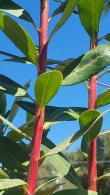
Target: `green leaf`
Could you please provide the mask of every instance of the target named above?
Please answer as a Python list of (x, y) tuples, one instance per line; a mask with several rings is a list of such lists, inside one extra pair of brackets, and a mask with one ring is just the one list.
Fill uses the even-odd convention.
[[(57, 190), (57, 188), (61, 186), (63, 184), (56, 184), (56, 183), (50, 187), (49, 185), (49, 188), (44, 189), (46, 188), (43, 189), (45, 190), (39, 189), (38, 188), (42, 188), (46, 186), (47, 184), (52, 183), (50, 182), (54, 180), (52, 178), (51, 180), (46, 182), (37, 188), (36, 192), (35, 195), (49, 195), (53, 193), (53, 192)], [(53, 178), (57, 180), (59, 178)]]
[(10, 0), (4, 0), (6, 1), (2, 0), (0, 2), (0, 11), (2, 11), (15, 16), (27, 21), (32, 22), (33, 22), (32, 18), (31, 17), (27, 11), (26, 11), (20, 6), (14, 2)]
[(77, 67), (75, 67), (71, 73), (65, 77), (65, 78), (62, 83), (62, 85), (74, 85), (81, 82), (86, 80), (90, 78), (91, 76), (95, 75), (105, 68), (106, 67), (110, 65), (110, 43), (107, 44), (98, 46), (94, 49), (86, 53), (82, 59), (81, 60)]
[(2, 179), (9, 178), (9, 177), (0, 167), (0, 181)]
[(74, 118), (77, 120), (79, 119), (80, 115), (72, 110), (73, 109), (69, 109), (69, 111), (67, 111), (63, 112)]
[(96, 39), (97, 39), (97, 37), (99, 30), (99, 25), (100, 19), (103, 9), (104, 4), (104, 0), (99, 0), (101, 1), (95, 0), (89, 0), (83, 1), (85, 0), (79, 0), (78, 3), (78, 11), (80, 18), (82, 24), (87, 32), (90, 36), (91, 38)]
[[(89, 125), (90, 127), (92, 123), (93, 125), (94, 121), (102, 114), (98, 111), (94, 110), (89, 110), (84, 112), (80, 115), (79, 124), (80, 122), (80, 128), (83, 129), (84, 127)], [(103, 119), (101, 116), (100, 118), (91, 129), (91, 130), (84, 134), (84, 139), (86, 140), (87, 144), (88, 146), (95, 137), (96, 139), (96, 137), (99, 133), (101, 129), (102, 125)]]
[(20, 186), (24, 188), (26, 188), (27, 185), (26, 182), (22, 181), (24, 180), (16, 179), (0, 179), (0, 190), (2, 190), (15, 187)]
[(62, 3), (53, 13), (49, 19), (50, 22), (55, 16), (57, 16), (58, 14), (62, 14), (60, 13), (64, 12), (65, 9), (67, 4), (67, 1), (66, 1)]
[(97, 178), (97, 181), (110, 177), (110, 173), (107, 173)]
[(101, 40), (104, 39), (108, 41), (110, 41), (110, 34), (109, 34), (105, 35), (105, 36), (101, 38)]
[[(99, 161), (103, 161), (104, 159), (104, 143), (103, 139), (99, 138), (99, 137), (98, 135), (96, 142), (97, 140), (97, 160)], [(88, 156), (89, 148), (85, 139), (84, 138), (83, 136), (81, 144), (81, 149), (83, 153), (87, 156)]]
[(0, 136), (0, 163), (2, 163), (2, 165), (6, 168), (10, 169), (11, 170), (16, 170), (14, 169), (23, 170), (21, 171), (25, 170), (23, 166), (22, 167), (22, 163), (28, 160), (29, 159), (29, 155), (16, 143), (13, 142), (6, 137)]
[(21, 57), (14, 55), (13, 54), (2, 51), (0, 51), (0, 54), (8, 57), (12, 57), (7, 59), (5, 59), (1, 61), (15, 62), (29, 64), (33, 64), (26, 58), (28, 57)]
[(52, 71), (41, 74), (38, 78), (35, 84), (35, 94), (38, 106), (41, 108), (45, 107), (48, 102), (52, 99), (59, 89), (62, 81), (63, 80), (63, 76), (62, 76), (61, 72), (54, 70), (56, 71)]
[(5, 62), (13, 62), (27, 64), (32, 64), (32, 62), (31, 62), (25, 57), (13, 57), (13, 58), (2, 60)]
[[(66, 1), (64, 2), (62, 2), (60, 6), (55, 10), (49, 19), (49, 22), (56, 16), (59, 14), (62, 14), (60, 13), (64, 12), (65, 9), (68, 2)], [(78, 14), (78, 12), (74, 10), (73, 12), (74, 14)]]
[[(46, 129), (50, 127), (52, 125), (58, 123), (56, 122), (66, 121), (70, 121), (77, 120), (75, 116), (77, 115), (78, 116), (88, 108), (74, 107), (60, 107), (50, 106), (46, 106), (45, 121), (43, 128)], [(32, 136), (33, 134), (34, 121), (34, 117), (32, 117), (30, 121), (29, 121), (27, 125), (26, 123), (20, 127), (19, 128), (22, 132), (29, 136)], [(31, 103), (32, 102), (18, 101), (17, 104), (23, 108), (25, 110), (34, 115), (35, 115), (35, 104)], [(19, 134), (14, 130), (13, 130), (8, 133), (8, 137), (12, 140), (16, 142), (24, 138), (24, 136), (23, 135), (19, 133)], [(72, 110), (72, 115), (74, 111), (74, 116), (69, 115), (66, 113), (65, 112), (71, 110)]]
[(61, 18), (54, 28), (50, 35), (49, 40), (50, 40), (55, 33), (62, 27), (71, 15), (77, 4), (77, 1), (79, 0), (68, 0), (67, 4), (63, 13), (63, 14)]
[(90, 190), (86, 191), (88, 190), (78, 189), (68, 189), (70, 190), (65, 190), (59, 191), (55, 193), (52, 194), (55, 195), (68, 195), (66, 194), (71, 195), (98, 195), (98, 193), (93, 191), (88, 191)]
[(2, 13), (0, 13), (0, 28), (6, 35), (16, 46), (18, 48), (22, 51), (29, 61), (31, 61), (33, 64), (37, 64), (38, 62), (38, 53), (36, 48), (33, 42), (33, 41), (29, 35), (24, 28), (8, 16)]
[[(56, 145), (56, 147), (52, 149), (47, 153), (46, 152), (46, 156), (48, 156), (53, 155), (62, 151), (69, 147), (70, 147), (70, 145), (82, 136), (83, 136), (88, 133), (92, 131), (94, 130), (92, 129), (96, 129), (97, 126), (98, 128), (97, 134), (99, 130), (101, 126), (102, 122), (102, 113), (101, 115), (98, 111), (95, 112), (98, 112), (93, 118), (93, 115), (92, 114), (88, 114), (87, 118), (85, 122), (85, 126), (84, 124), (82, 125), (81, 123), (83, 115), (84, 114), (83, 113), (81, 114), (82, 116), (80, 116), (81, 118), (80, 125), (82, 128), (73, 135), (68, 138), (61, 143)], [(97, 133), (93, 133), (92, 137), (90, 137), (90, 141), (96, 134)], [(90, 111), (85, 111), (84, 113), (87, 112), (88, 112)], [(93, 112), (94, 114), (94, 109)]]
[(18, 134), (24, 138), (25, 138), (30, 141), (32, 140), (28, 137), (29, 136), (16, 127), (10, 122), (2, 116), (0, 114), (0, 121), (1, 119), (3, 123), (4, 123)]
[(3, 115), (6, 113), (6, 95), (2, 92), (0, 90), (0, 114)]
[(47, 59), (47, 65), (59, 64), (63, 64), (64, 62), (65, 61), (51, 59)]
[(71, 59), (63, 60), (65, 61), (61, 64), (55, 67), (55, 69), (61, 71), (63, 75), (63, 79), (64, 78), (67, 76), (77, 67), (81, 60), (83, 56), (83, 55), (75, 59), (69, 58)]
[[(5, 190), (4, 194), (3, 195), (15, 195), (16, 194), (16, 195), (24, 195), (25, 192), (25, 189), (22, 189), (25, 188), (25, 186), (17, 186), (17, 187), (10, 188)], [(24, 187), (22, 188), (22, 187)], [(1, 194), (0, 194), (1, 195)]]
[(26, 94), (26, 92), (24, 88), (20, 85), (14, 81), (9, 78), (5, 76), (0, 74), (0, 91), (4, 91), (2, 92), (7, 93), (11, 95), (20, 96), (25, 96)]
[[(65, 177), (65, 179), (66, 179), (70, 182), (76, 186), (80, 187), (80, 188), (82, 187), (79, 179), (74, 169), (70, 163), (62, 153), (58, 153), (60, 154), (56, 154), (51, 156), (47, 156), (46, 159), (53, 165), (57, 172), (59, 176)], [(43, 143), (42, 147), (43, 151), (45, 154), (49, 152), (51, 148), (51, 151), (55, 146), (56, 145), (51, 142), (53, 141), (51, 141), (47, 138), (43, 137)]]
[(95, 107), (97, 108), (105, 106), (109, 104), (110, 104), (110, 89), (107, 90), (103, 93), (99, 95), (98, 96), (95, 103)]
[[(83, 112), (88, 108), (78, 107), (62, 107), (50, 106), (46, 106), (46, 109), (45, 122), (56, 121), (54, 122), (59, 121), (67, 121), (76, 120), (76, 118)], [(35, 115), (35, 104), (30, 102), (24, 101), (17, 101), (16, 103), (22, 108), (33, 115)], [(77, 114), (77, 117), (76, 116)]]
[[(17, 129), (16, 128), (16, 132), (15, 129), (10, 131), (10, 133), (9, 131), (7, 135), (8, 137), (8, 138), (15, 142), (17, 142), (24, 138), (25, 138), (30, 141), (31, 141), (29, 137), (33, 135), (34, 124), (35, 118), (34, 117), (29, 121), (27, 122), (22, 125)], [(19, 129), (19, 134), (18, 132)]]
[[(19, 109), (19, 107), (16, 103), (16, 101), (22, 101), (23, 97), (16, 97), (13, 103), (8, 117), (8, 121), (11, 122), (13, 121), (16, 116), (17, 113)], [(29, 81), (22, 87), (26, 90), (30, 87), (30, 81)]]

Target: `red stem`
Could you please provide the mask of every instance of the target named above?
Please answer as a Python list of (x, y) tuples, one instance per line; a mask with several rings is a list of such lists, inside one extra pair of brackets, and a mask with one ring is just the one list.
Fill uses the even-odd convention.
[[(35, 124), (34, 133), (33, 145), (31, 155), (30, 165), (28, 175), (28, 186), (27, 193), (25, 194), (30, 195), (34, 195), (37, 183), (38, 183), (38, 164), (40, 157), (40, 149), (42, 138), (43, 129), (44, 117), (44, 112), (45, 114), (44, 110), (42, 110), (38, 109), (36, 115), (36, 120)], [(39, 115), (38, 113), (39, 111)]]
[[(97, 180), (96, 182), (97, 174), (97, 153), (96, 155), (97, 151), (97, 141), (95, 138), (91, 143), (89, 151), (88, 167), (88, 171), (89, 185), (89, 189), (92, 191), (97, 191)], [(94, 76), (90, 79), (89, 86), (90, 86), (89, 95), (89, 109), (93, 109), (96, 107), (94, 107), (97, 95), (97, 78), (98, 77)], [(95, 41), (91, 41), (91, 49), (95, 48), (96, 47), (96, 43)]]
[[(34, 133), (32, 143), (32, 149), (30, 163), (28, 175), (28, 186), (27, 190), (26, 195), (34, 195), (35, 193), (36, 187), (38, 183), (38, 174), (39, 168), (40, 150), (42, 140), (43, 128), (45, 113), (45, 109), (46, 108), (42, 109), (36, 107), (35, 116), (35, 120)], [(48, 14), (49, 0), (41, 0), (41, 6), (40, 21), (39, 40), (39, 70), (38, 75), (42, 74), (42, 73), (46, 72), (47, 51), (48, 32)]]

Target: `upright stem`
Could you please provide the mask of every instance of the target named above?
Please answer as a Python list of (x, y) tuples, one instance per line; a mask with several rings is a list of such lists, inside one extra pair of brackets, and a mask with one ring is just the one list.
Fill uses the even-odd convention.
[[(97, 184), (96, 180), (97, 176), (97, 153), (96, 155), (97, 151), (97, 141), (98, 140), (94, 139), (91, 144), (90, 147), (89, 152), (88, 167), (88, 171), (89, 185), (89, 189), (92, 191), (97, 191)], [(94, 107), (97, 95), (97, 78), (96, 76), (92, 76), (94, 77), (90, 78), (89, 84), (90, 88), (89, 93), (89, 106), (88, 104), (89, 109), (94, 109)], [(93, 39), (91, 42), (90, 48), (92, 49), (96, 47), (96, 43)]]
[[(40, 152), (40, 148), (42, 140), (43, 128), (45, 113), (45, 108), (41, 109), (36, 107), (35, 115), (35, 119), (34, 132), (32, 143), (32, 149), (30, 163), (28, 175), (28, 186), (27, 190), (26, 195), (34, 195), (35, 193), (36, 187), (38, 183), (38, 174), (39, 166)], [(40, 0), (41, 2), (40, 21), (39, 40), (39, 67), (38, 76), (46, 71), (47, 51), (48, 31), (48, 14), (49, 0)]]

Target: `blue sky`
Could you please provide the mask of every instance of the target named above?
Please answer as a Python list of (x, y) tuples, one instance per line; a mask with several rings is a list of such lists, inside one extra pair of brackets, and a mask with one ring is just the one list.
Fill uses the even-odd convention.
[[(69, 58), (74, 58), (79, 56), (83, 53), (89, 50), (89, 41), (90, 43), (89, 37), (81, 25), (78, 15), (72, 15), (62, 29), (59, 30), (52, 39), (49, 45), (48, 52), (48, 58), (63, 60)], [(61, 87), (58, 93), (53, 99), (50, 103), (50, 105), (63, 106), (83, 106), (81, 107), (87, 106), (88, 101), (87, 92), (83, 84), (73, 86), (69, 87)], [(33, 89), (34, 85), (34, 81), (36, 80), (36, 69), (34, 65), (26, 64), (12, 63), (4, 62), (0, 62), (0, 72), (5, 75), (13, 79), (17, 82), (23, 85), (29, 80), (32, 80), (31, 84), (31, 88), (29, 91), (32, 96), (34, 95)], [(50, 138), (57, 143), (61, 141), (78, 130), (78, 122), (64, 122), (54, 126), (49, 134)], [(19, 1), (21, 0), (16, 0), (16, 2), (24, 7), (32, 16), (36, 24), (39, 25), (39, 4), (40, 0), (30, 0), (32, 1), (25, 0)], [(0, 50), (6, 51), (13, 54), (22, 56), (22, 54), (1, 31), (0, 33)], [(99, 37), (104, 35), (110, 32), (110, 22), (109, 18), (110, 14), (109, 12), (108, 15), (102, 17), (100, 27)], [(35, 43), (38, 43), (38, 36), (35, 32), (31, 24), (22, 20), (18, 19), (16, 20), (25, 27), (31, 36), (32, 36)], [(25, 121), (24, 111), (20, 109), (18, 116), (14, 122), (14, 124), (18, 126), (21, 122)], [(53, 11), (59, 4), (54, 2), (54, 0), (50, 0), (50, 10), (49, 8), (50, 16)], [(49, 25), (49, 33), (53, 28), (56, 22), (57, 22), (61, 15), (58, 15)], [(109, 129), (109, 120), (110, 114), (108, 114), (104, 122), (103, 129)], [(12, 103), (13, 97), (8, 95), (7, 97), (8, 101), (8, 107), (9, 109)], [(110, 80), (109, 75), (108, 75), (100, 81), (110, 84)], [(73, 145), (72, 149), (79, 148), (79, 141)], [(101, 87), (98, 89), (98, 93), (102, 91), (107, 88)], [(2, 55), (1, 58), (2, 60)]]

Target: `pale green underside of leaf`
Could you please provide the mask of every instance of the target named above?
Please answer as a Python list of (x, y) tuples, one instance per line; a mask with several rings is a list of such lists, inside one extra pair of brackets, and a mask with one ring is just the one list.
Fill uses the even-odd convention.
[(34, 64), (37, 64), (38, 62), (38, 52), (31, 37), (29, 35), (24, 28), (12, 19), (10, 17), (3, 13), (0, 13), (0, 28), (6, 35), (16, 46), (16, 47), (22, 51), (29, 61), (30, 61)]
[(26, 182), (22, 181), (24, 180), (16, 179), (0, 179), (0, 190), (8, 189), (11, 188), (20, 186), (24, 188), (26, 188), (26, 184), (27, 186)]
[[(60, 176), (64, 177), (68, 180), (73, 184), (76, 185), (74, 186), (76, 189), (76, 186), (81, 188), (82, 188), (80, 181), (74, 169), (71, 165), (69, 161), (62, 155), (64, 154), (58, 153), (60, 154), (56, 154), (51, 156), (47, 156), (46, 159), (53, 165), (57, 172), (58, 176)], [(53, 142), (48, 139), (49, 138), (44, 138), (43, 141), (42, 150), (43, 148), (44, 153), (48, 153), (51, 148), (55, 147), (55, 144), (51, 143)]]
[(1, 0), (0, 5), (0, 11), (2, 11), (12, 15), (20, 18), (27, 21), (32, 22), (33, 22), (32, 18), (31, 17), (27, 11), (25, 10), (20, 6), (14, 2), (10, 0), (4, 0), (6, 1), (2, 0)]
[(98, 46), (94, 49), (86, 53), (82, 59), (81, 60), (77, 67), (73, 69), (73, 70), (70, 74), (66, 76), (62, 83), (62, 85), (74, 85), (79, 83), (88, 79), (92, 76), (95, 75), (101, 71), (106, 67), (110, 65), (110, 45), (109, 43), (107, 44)]

